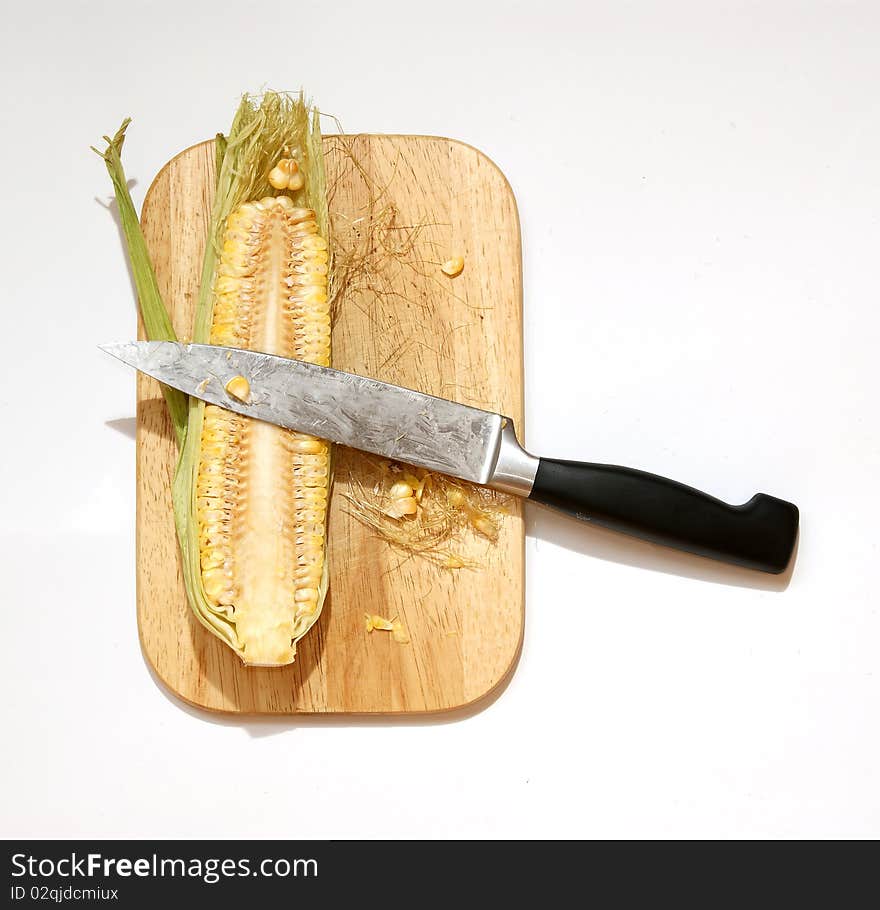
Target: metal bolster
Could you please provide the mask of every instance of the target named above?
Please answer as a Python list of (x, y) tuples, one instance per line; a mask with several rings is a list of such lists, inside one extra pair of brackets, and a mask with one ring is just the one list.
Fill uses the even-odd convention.
[(528, 496), (532, 489), (537, 471), (539, 459), (525, 451), (517, 441), (513, 421), (506, 417), (501, 433), (498, 454), (488, 485), (494, 489), (520, 496)]

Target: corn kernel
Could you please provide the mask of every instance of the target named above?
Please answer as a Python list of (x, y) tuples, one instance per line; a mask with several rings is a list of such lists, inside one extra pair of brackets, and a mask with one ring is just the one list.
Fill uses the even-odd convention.
[(295, 160), (291, 158), (281, 158), (269, 173), (268, 178), (270, 185), (274, 188), (280, 190), (288, 189), (294, 191), (300, 190), (304, 185), (304, 179)]
[(449, 277), (456, 277), (461, 274), (464, 268), (464, 259), (460, 256), (455, 256), (445, 261), (441, 266), (441, 271)]
[(399, 481), (394, 483), (389, 493), (390, 497), (395, 500), (407, 498), (413, 496), (413, 489), (406, 481)]
[(229, 380), (225, 387), (227, 394), (243, 402), (247, 402), (250, 395), (250, 386), (248, 381), (244, 376), (238, 375)]
[(391, 518), (400, 518), (409, 515), (415, 515), (418, 509), (418, 503), (414, 497), (410, 497), (393, 500), (389, 506), (383, 512)]

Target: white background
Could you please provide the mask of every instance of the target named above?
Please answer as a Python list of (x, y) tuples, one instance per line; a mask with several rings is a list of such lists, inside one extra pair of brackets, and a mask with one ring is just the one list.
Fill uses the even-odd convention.
[[(474, 3), (214, 3), (18, 3), (6, 5), (1, 46), (3, 135), (0, 152), (3, 342), (0, 357), (0, 600), (2, 604), (2, 835), (187, 837), (828, 836), (880, 835), (880, 567), (875, 516), (878, 505), (878, 253), (880, 249), (880, 6), (873, 2)], [(134, 600), (134, 383), (94, 345), (133, 336), (134, 306), (115, 225), (103, 206), (111, 194), (103, 165), (87, 148), (131, 113), (126, 162), (138, 206), (153, 175), (174, 152), (226, 128), (241, 90), (304, 85), (349, 131), (445, 134), (477, 145), (501, 166), (517, 193), (523, 230), (528, 444), (541, 453), (630, 464), (681, 479), (737, 503), (760, 489), (800, 504), (802, 529), (796, 570), (779, 581), (676, 556), (528, 507), (527, 624), (521, 663), (508, 689), (485, 711), (451, 721), (405, 723), (226, 720), (183, 707), (152, 679), (138, 648)]]

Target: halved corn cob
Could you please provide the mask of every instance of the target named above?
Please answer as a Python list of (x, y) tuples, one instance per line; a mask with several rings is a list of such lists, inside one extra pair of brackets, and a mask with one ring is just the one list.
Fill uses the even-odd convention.
[[(186, 593), (196, 617), (249, 665), (280, 666), (293, 662), (298, 641), (318, 619), (328, 588), (325, 530), (331, 476), (329, 444), (190, 399), (187, 432), (172, 488)], [(317, 112), (295, 96), (269, 92), (243, 98), (228, 137), (218, 144), (218, 178), (192, 340), (257, 350), (330, 365), (330, 319), (329, 310), (326, 182)], [(234, 377), (226, 393), (243, 401), (258, 391), (245, 377)]]
[[(225, 612), (233, 620), (241, 654), (248, 664), (287, 664), (293, 659), (297, 622), (317, 612), (325, 559), (325, 525), (329, 486), (329, 445), (321, 440), (274, 426), (209, 404), (204, 410), (197, 484), (197, 512), (201, 577), (205, 594), (213, 609)], [(314, 210), (294, 206), (290, 196), (277, 196), (242, 205), (228, 217), (215, 285), (210, 343), (262, 351), (324, 365), (330, 364), (330, 319), (327, 285), (328, 259), (327, 242), (318, 234)]]

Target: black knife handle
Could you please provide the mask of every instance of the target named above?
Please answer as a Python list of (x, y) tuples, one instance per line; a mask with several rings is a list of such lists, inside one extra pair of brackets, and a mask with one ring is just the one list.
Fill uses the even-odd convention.
[(743, 505), (733, 506), (685, 485), (659, 476), (625, 467), (541, 458), (529, 499), (554, 507), (579, 518), (656, 543), (730, 563), (774, 574), (784, 571), (790, 559), (798, 534), (799, 514), (796, 505), (759, 492)]

